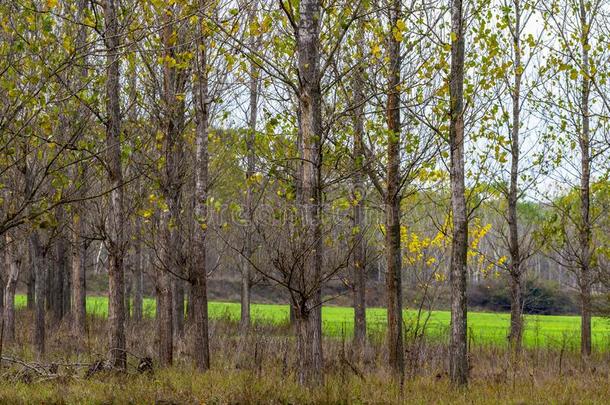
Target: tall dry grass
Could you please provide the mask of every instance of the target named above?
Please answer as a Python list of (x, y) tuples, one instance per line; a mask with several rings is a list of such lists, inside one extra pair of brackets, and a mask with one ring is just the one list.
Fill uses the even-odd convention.
[(48, 351), (41, 360), (29, 349), (31, 314), (22, 310), (18, 315), (17, 342), (3, 346), (3, 356), (56, 368), (44, 376), (29, 372), (24, 365), (3, 361), (0, 373), (0, 403), (301, 403), (523, 403), (608, 403), (610, 399), (610, 359), (607, 353), (595, 354), (584, 364), (578, 354), (570, 350), (537, 348), (525, 351), (517, 358), (503, 348), (474, 346), (470, 349), (471, 381), (467, 390), (451, 387), (446, 374), (448, 354), (446, 345), (438, 341), (428, 341), (419, 334), (407, 334), (405, 354), (407, 361), (407, 372), (402, 389), (394, 380), (385, 364), (387, 356), (382, 335), (376, 333), (362, 352), (354, 352), (349, 338), (324, 339), (324, 384), (318, 387), (301, 387), (295, 382), (296, 351), (289, 325), (277, 326), (257, 324), (246, 337), (238, 335), (237, 324), (226, 319), (212, 322), (210, 330), (211, 335), (212, 369), (205, 374), (193, 370), (189, 355), (189, 333), (176, 339), (174, 367), (166, 369), (156, 369), (151, 373), (138, 373), (136, 369), (142, 358), (150, 356), (155, 364), (156, 345), (154, 320), (128, 325), (129, 371), (124, 374), (107, 371), (95, 373), (87, 379), (86, 372), (89, 365), (107, 357), (105, 321), (99, 318), (90, 318), (88, 335), (83, 339), (76, 339), (71, 335), (68, 321), (54, 323), (49, 319)]

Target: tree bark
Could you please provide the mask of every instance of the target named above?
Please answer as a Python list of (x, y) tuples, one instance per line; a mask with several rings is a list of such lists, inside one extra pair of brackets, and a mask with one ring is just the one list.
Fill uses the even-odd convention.
[[(248, 259), (243, 261), (242, 272), (241, 307), (240, 329), (243, 333), (249, 329), (251, 320), (250, 319), (251, 287), (253, 271), (250, 261), (253, 253), (254, 215), (253, 192), (252, 180), (255, 173), (255, 140), (258, 110), (259, 88), (259, 78), (260, 70), (257, 64), (253, 62), (250, 65), (249, 100), (248, 132), (246, 138), (247, 163), (246, 172), (246, 210), (247, 220), (246, 237), (244, 251), (244, 256)], [(250, 21), (256, 20), (257, 2), (253, 2), (250, 11)], [(256, 51), (260, 46), (260, 42), (258, 38), (253, 36), (251, 41), (251, 45)]]
[(579, 257), (580, 271), (579, 281), (581, 308), (581, 356), (585, 358), (590, 356), (592, 348), (591, 327), (591, 288), (592, 284), (591, 267), (591, 260), (592, 254), (591, 247), (592, 227), (590, 219), (590, 163), (591, 159), (590, 142), (590, 122), (589, 103), (591, 83), (590, 78), (589, 45), (589, 34), (590, 26), (587, 20), (587, 10), (584, 0), (579, 0), (580, 28), (582, 32), (581, 44), (582, 62), (581, 110), (582, 130), (579, 139), (579, 143), (581, 155), (580, 201), (581, 221), (579, 233), (580, 253)]
[[(388, 38), (388, 73), (387, 104), (386, 115), (388, 132), (387, 151), (387, 188), (385, 196), (385, 212), (386, 230), (385, 241), (387, 268), (386, 282), (387, 298), (388, 346), (389, 364), (402, 383), (404, 374), (403, 334), (402, 311), (402, 283), (401, 279), (402, 265), (400, 239), (400, 205), (401, 201), (400, 182), (400, 92), (399, 88), (401, 60), (400, 51), (400, 43), (391, 32)], [(396, 27), (401, 11), (401, 0), (395, 0), (389, 11), (390, 28)]]
[[(143, 269), (144, 259), (142, 249), (142, 241), (136, 240), (134, 247), (135, 251), (134, 256), (133, 283), (134, 287), (133, 314), (133, 317), (136, 322), (142, 321), (143, 317)], [(135, 233), (139, 238), (141, 234), (141, 221), (139, 217), (135, 219), (136, 228)]]
[(5, 234), (6, 243), (5, 252), (5, 263), (8, 270), (6, 280), (4, 298), (4, 339), (8, 342), (15, 342), (15, 294), (21, 266), (18, 258), (17, 245), (10, 235), (10, 231)]
[(83, 226), (81, 218), (77, 208), (73, 207), (75, 211), (72, 216), (72, 285), (73, 290), (72, 297), (72, 303), (73, 331), (74, 335), (81, 338), (85, 336), (86, 330), (86, 297), (85, 274), (86, 247), (81, 238), (83, 231)]
[(175, 340), (182, 337), (184, 333), (185, 307), (184, 302), (185, 302), (184, 295), (184, 285), (183, 280), (174, 278), (173, 283), (173, 293), (174, 307), (173, 311), (174, 321), (174, 336)]
[(47, 265), (46, 254), (43, 250), (43, 248), (38, 231), (34, 231), (30, 237), (30, 249), (32, 257), (32, 266), (34, 270), (36, 279), (35, 290), (35, 308), (34, 327), (33, 340), (34, 348), (39, 358), (43, 356), (45, 352), (45, 336), (46, 332), (45, 321), (45, 314), (46, 284)]
[(450, 172), (452, 219), (453, 224), (452, 237), (450, 273), (451, 297), (451, 333), (450, 356), (450, 378), (453, 383), (459, 385), (467, 385), (468, 377), (467, 328), (467, 308), (466, 295), (468, 228), (465, 194), (464, 143), (464, 110), (463, 95), (464, 73), (464, 51), (465, 45), (462, 0), (453, 0), (451, 7), (451, 60), (450, 83), (450, 147), (451, 151)]
[[(86, 257), (87, 245), (83, 238), (84, 233), (83, 218), (84, 208), (83, 203), (76, 202), (71, 207), (72, 231), (71, 236), (72, 252), (71, 295), (72, 331), (75, 336), (82, 339), (86, 332)], [(85, 51), (81, 61), (82, 66), (78, 73), (77, 83), (80, 89), (85, 86), (89, 74), (88, 69), (87, 53)], [(83, 24), (78, 26), (75, 44), (77, 49), (87, 49), (87, 26)], [(72, 175), (79, 180), (83, 181), (88, 167), (80, 162), (72, 167)], [(77, 0), (77, 18), (80, 20), (84, 19), (88, 5), (88, 0)], [(85, 106), (79, 105), (77, 112), (81, 121), (77, 125), (87, 124), (90, 113)], [(76, 192), (80, 197), (80, 189)]]
[[(173, 310), (172, 285), (170, 274), (164, 270), (160, 270), (157, 276), (156, 288), (157, 298), (157, 316), (158, 338), (159, 339), (158, 350), (159, 361), (161, 366), (171, 366), (173, 362)], [(166, 226), (163, 222), (167, 222), (162, 220), (162, 226)], [(167, 213), (162, 215), (167, 216)]]
[(522, 308), (522, 272), (517, 211), (518, 197), (518, 181), (520, 154), (520, 127), (521, 123), (520, 116), (521, 105), (520, 103), (523, 68), (521, 61), (521, 48), (520, 44), (521, 26), (521, 7), (520, 0), (514, 0), (515, 22), (513, 37), (513, 52), (514, 56), (513, 67), (514, 73), (512, 95), (512, 113), (511, 144), (511, 158), (510, 181), (508, 197), (508, 214), (510, 266), (509, 270), (511, 294), (511, 318), (509, 339), (512, 349), (519, 354), (521, 350), (523, 323)]
[(107, 114), (106, 131), (106, 146), (107, 152), (106, 163), (111, 191), (110, 196), (110, 208), (107, 219), (107, 233), (106, 244), (109, 255), (108, 261), (109, 269), (109, 305), (108, 309), (109, 343), (112, 366), (121, 370), (126, 368), (125, 336), (124, 323), (124, 268), (123, 264), (124, 254), (124, 225), (125, 221), (120, 139), (121, 123), (120, 98), (120, 37), (116, 6), (116, 0), (107, 0), (103, 3), (105, 26), (104, 40), (107, 54), (106, 59), (106, 110)]
[(205, 0), (199, 0), (198, 21), (199, 30), (196, 43), (197, 49), (196, 56), (196, 75), (193, 86), (196, 120), (196, 173), (195, 196), (195, 219), (197, 223), (194, 231), (193, 262), (192, 273), (190, 277), (193, 306), (194, 326), (193, 355), (197, 368), (202, 371), (210, 368), (209, 338), (208, 333), (208, 318), (206, 248), (207, 221), (208, 163), (208, 105), (209, 101), (207, 67), (208, 63), (207, 58), (206, 42), (207, 35), (202, 26), (201, 21), (205, 18), (207, 5)]
[[(297, 29), (297, 50), (299, 82), (299, 91), (298, 95), (302, 138), (302, 201), (300, 201), (302, 208), (303, 222), (306, 228), (306, 254), (304, 260), (304, 291), (313, 291), (299, 309), (301, 318), (297, 323), (297, 341), (312, 349), (304, 350), (305, 358), (300, 358), (299, 369), (299, 381), (305, 384), (316, 384), (322, 381), (320, 372), (323, 363), (321, 313), (321, 264), (322, 254), (320, 212), (320, 203), (321, 195), (320, 184), (322, 127), (321, 122), (321, 97), (319, 63), (319, 38), (321, 6), (319, 0), (302, 0), (299, 5), (300, 18)], [(303, 326), (305, 321), (310, 326)]]
[(35, 274), (34, 268), (32, 263), (30, 262), (29, 270), (27, 276), (27, 309), (30, 311), (34, 311), (35, 307), (35, 287), (36, 283)]
[[(65, 290), (65, 279), (69, 273), (68, 268), (68, 242), (64, 234), (60, 233), (57, 237), (55, 246), (56, 258), (56, 262), (50, 280), (50, 289), (49, 293), (51, 314), (56, 322), (60, 321), (65, 314), (64, 309), (66, 291)], [(59, 222), (64, 222), (66, 218), (64, 207), (59, 206), (56, 210), (57, 218)]]
[[(354, 71), (353, 80), (353, 95), (354, 111), (353, 115), (354, 135), (353, 153), (354, 167), (352, 190), (353, 219), (352, 223), (353, 245), (352, 272), (354, 320), (354, 342), (358, 353), (362, 350), (366, 341), (366, 277), (367, 271), (365, 254), (366, 250), (364, 235), (364, 208), (365, 190), (363, 178), (363, 172), (364, 150), (363, 146), (364, 130), (364, 113), (365, 97), (363, 89), (364, 77), (364, 65), (359, 61)], [(364, 28), (363, 23), (358, 25), (359, 30), (357, 42), (359, 48), (363, 50), (364, 44), (363, 36)], [(360, 50), (356, 55), (360, 56)]]

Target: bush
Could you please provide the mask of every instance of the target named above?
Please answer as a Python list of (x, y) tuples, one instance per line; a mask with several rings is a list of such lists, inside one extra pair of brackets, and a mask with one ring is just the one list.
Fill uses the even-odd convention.
[[(563, 290), (555, 283), (545, 282), (538, 280), (530, 279), (525, 282), (524, 295), (524, 313), (529, 314), (557, 315), (562, 314), (573, 314), (578, 312), (578, 306), (571, 294)], [(506, 280), (488, 280), (471, 287), (468, 294), (468, 305), (472, 307), (479, 308), (484, 310), (506, 312), (510, 311), (511, 301), (511, 295), (509, 286)]]

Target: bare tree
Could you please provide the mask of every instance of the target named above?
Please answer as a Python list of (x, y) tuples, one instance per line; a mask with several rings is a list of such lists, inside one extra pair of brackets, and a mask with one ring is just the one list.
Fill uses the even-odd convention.
[(111, 189), (110, 196), (110, 207), (106, 227), (107, 237), (105, 242), (109, 255), (109, 308), (108, 312), (109, 332), (109, 345), (113, 366), (123, 370), (126, 366), (124, 317), (124, 271), (123, 264), (125, 244), (124, 229), (125, 217), (124, 212), (123, 179), (120, 137), (121, 125), (120, 88), (120, 37), (116, 0), (106, 0), (103, 5), (105, 27), (104, 36), (107, 63), (106, 72), (106, 166)]
[(199, 30), (196, 35), (195, 79), (193, 85), (196, 126), (196, 164), (195, 205), (194, 214), (199, 226), (195, 228), (193, 252), (193, 267), (190, 275), (191, 295), (193, 301), (194, 323), (193, 355), (197, 367), (201, 370), (207, 370), (210, 366), (210, 359), (208, 325), (207, 276), (206, 258), (207, 256), (206, 241), (208, 213), (207, 208), (208, 180), (208, 160), (209, 101), (207, 68), (208, 64), (206, 45), (208, 39), (202, 23), (208, 13), (208, 3), (204, 0), (199, 0), (198, 7)]
[(451, 65), (449, 81), (450, 97), (450, 127), (449, 131), (451, 199), (452, 217), (453, 222), (450, 271), (451, 297), (451, 334), (450, 359), (450, 377), (453, 383), (464, 386), (468, 380), (467, 330), (466, 283), (467, 274), (468, 218), (465, 195), (464, 138), (464, 81), (465, 27), (462, 0), (452, 0), (451, 5)]

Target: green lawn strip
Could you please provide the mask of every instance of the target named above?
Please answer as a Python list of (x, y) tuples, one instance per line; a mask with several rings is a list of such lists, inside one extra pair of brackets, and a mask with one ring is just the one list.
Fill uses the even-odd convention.
[[(568, 350), (576, 350), (579, 344), (580, 316), (570, 316), (526, 315), (525, 320), (524, 345), (530, 348), (540, 347), (559, 348), (564, 347)], [(472, 345), (506, 345), (510, 318), (509, 314), (499, 313), (469, 312), (468, 317), (469, 338)], [(325, 335), (339, 337), (350, 337), (353, 332), (353, 309), (348, 307), (327, 306), (323, 307), (323, 326)], [(287, 322), (289, 315), (288, 305), (274, 304), (253, 304), (251, 308), (253, 319), (257, 322), (279, 324)], [(450, 311), (433, 311), (426, 322), (426, 333), (430, 338), (446, 339), (450, 320)], [(594, 317), (592, 323), (594, 347), (602, 351), (610, 350), (610, 319)], [(209, 302), (209, 314), (212, 319), (229, 319), (238, 322), (240, 315), (240, 304), (232, 302)], [(367, 324), (370, 333), (375, 334), (384, 331), (386, 324), (386, 312), (384, 308), (367, 308)], [(101, 317), (107, 315), (107, 297), (90, 295), (87, 299), (87, 313)], [(417, 311), (408, 309), (403, 312), (406, 329), (412, 331), (417, 323)], [(146, 316), (153, 317), (155, 312), (155, 300), (147, 297), (144, 301), (144, 312)], [(26, 306), (26, 296), (16, 295), (16, 306), (22, 307)], [(428, 315), (425, 311), (419, 319), (421, 326)]]

